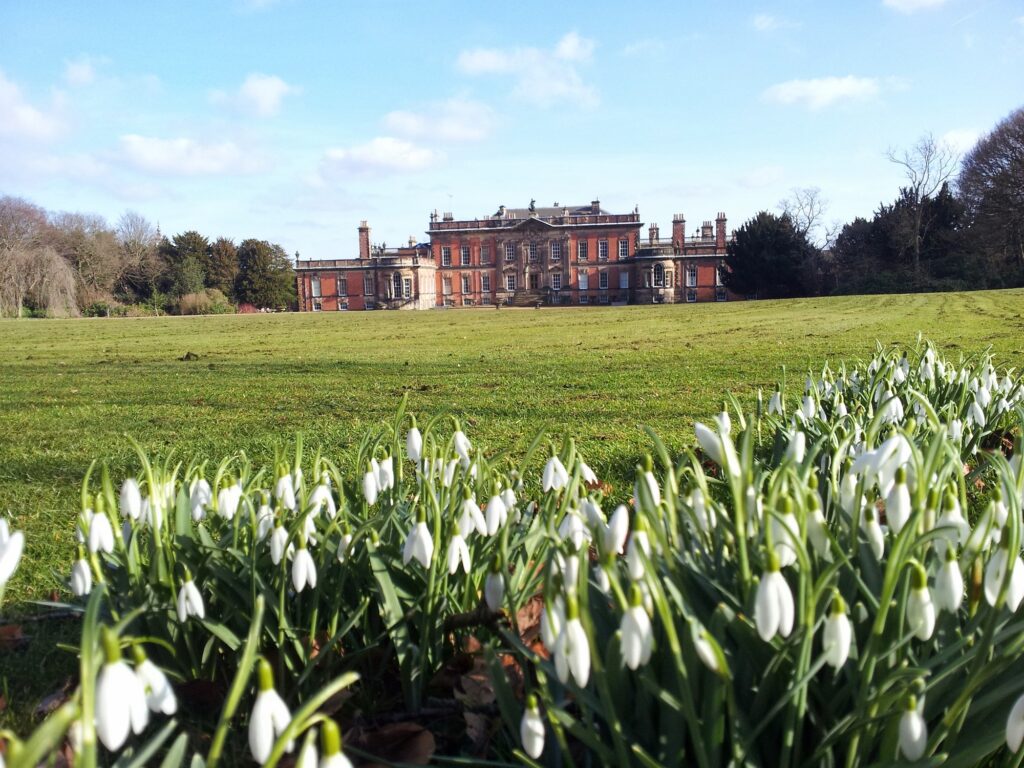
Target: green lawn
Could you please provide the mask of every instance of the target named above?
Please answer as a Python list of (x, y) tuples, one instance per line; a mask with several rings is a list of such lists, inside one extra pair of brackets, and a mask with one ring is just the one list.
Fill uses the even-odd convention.
[(801, 384), (808, 366), (869, 355), (876, 340), (912, 344), (920, 331), (952, 355), (993, 348), (1002, 364), (1024, 365), (1024, 290), (996, 292), (648, 307), (235, 316), (191, 318), (0, 321), (0, 507), (27, 536), (26, 556), (7, 593), (7, 612), (23, 600), (43, 598), (60, 584), (74, 556), (73, 537), (79, 482), (93, 457), (109, 460), (117, 478), (134, 465), (127, 434), (156, 452), (176, 447), (181, 455), (212, 457), (243, 449), (262, 462), (301, 431), (308, 446), (321, 446), (345, 463), (361, 433), (392, 413), (405, 392), (414, 412), (453, 413), (468, 421), (470, 438), (493, 448), (522, 448), (539, 427), (575, 436), (592, 466), (623, 493), (633, 465), (649, 444), (640, 426), (653, 425), (673, 447), (692, 440), (691, 421), (710, 417), (727, 389), (746, 398), (759, 386), (770, 387), (786, 365)]

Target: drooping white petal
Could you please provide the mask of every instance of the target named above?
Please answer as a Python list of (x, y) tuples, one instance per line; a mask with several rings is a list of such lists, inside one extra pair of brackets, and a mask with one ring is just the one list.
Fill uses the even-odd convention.
[(505, 584), (504, 579), (501, 572), (488, 572), (485, 582), (484, 593), (487, 606), (493, 611), (498, 611), (502, 606), (504, 598)]
[(930, 639), (934, 631), (936, 619), (935, 608), (927, 587), (912, 588), (909, 595), (906, 606), (906, 614), (909, 628), (918, 639), (925, 641)]
[(133, 478), (127, 478), (122, 485), (119, 496), (119, 505), (120, 511), (123, 516), (132, 520), (137, 520), (141, 514), (142, 500), (141, 493), (137, 481)]
[(927, 726), (921, 714), (915, 709), (908, 709), (902, 714), (899, 725), (899, 746), (902, 753), (908, 760), (915, 761), (923, 757), (927, 744)]
[(653, 647), (653, 631), (649, 617), (641, 604), (628, 607), (623, 615), (620, 626), (623, 663), (633, 670), (648, 663)]
[(609, 553), (622, 554), (624, 550), (629, 527), (629, 511), (625, 505), (619, 504), (612, 515), (608, 525), (604, 532), (603, 540), (604, 550)]
[(822, 640), (827, 663), (833, 668), (838, 669), (844, 665), (849, 655), (852, 636), (852, 630), (848, 616), (844, 613), (831, 613), (825, 622)]
[(81, 558), (75, 562), (72, 568), (70, 583), (73, 594), (77, 597), (88, 595), (91, 591), (92, 587), (92, 574), (88, 562)]
[(406, 445), (407, 456), (414, 462), (417, 463), (421, 462), (423, 441), (420, 430), (416, 427), (412, 427), (407, 434)]
[(525, 753), (534, 759), (539, 758), (544, 751), (545, 729), (544, 724), (539, 711), (535, 708), (528, 708), (524, 712), (520, 727), (520, 739)]
[(1005, 733), (1006, 743), (1010, 752), (1015, 754), (1019, 751), (1024, 740), (1024, 694), (1016, 700), (1016, 701), (1011, 709), (1007, 720)]

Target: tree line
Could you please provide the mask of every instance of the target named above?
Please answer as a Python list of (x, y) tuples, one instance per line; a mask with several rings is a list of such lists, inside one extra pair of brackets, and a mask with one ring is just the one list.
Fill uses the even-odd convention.
[(53, 316), (152, 314), (163, 313), (196, 314), (234, 312), (238, 306), (278, 309), (294, 308), (296, 301), (295, 279), (291, 259), (280, 245), (251, 237), (237, 244), (226, 236), (211, 240), (193, 229), (168, 238), (137, 212), (128, 211), (111, 227), (103, 217), (87, 214), (48, 211), (24, 199), (0, 195), (0, 316), (46, 315)]
[(951, 149), (928, 134), (903, 153), (890, 151), (887, 158), (902, 168), (906, 181), (892, 202), (880, 204), (870, 219), (859, 217), (843, 226), (823, 222), (827, 206), (818, 189), (801, 189), (779, 204), (779, 213), (762, 211), (741, 226), (728, 247), (726, 285), (739, 294), (760, 298), (779, 298), (816, 295), (913, 292), (988, 289), (1024, 286), (1024, 107), (1005, 118), (961, 159)]

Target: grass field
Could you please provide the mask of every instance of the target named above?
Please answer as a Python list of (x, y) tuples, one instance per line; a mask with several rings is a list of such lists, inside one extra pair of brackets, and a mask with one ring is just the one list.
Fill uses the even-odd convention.
[(692, 441), (692, 420), (708, 418), (719, 406), (724, 390), (748, 398), (758, 386), (770, 387), (785, 366), (802, 383), (807, 366), (868, 356), (876, 341), (912, 344), (920, 331), (952, 355), (993, 348), (1002, 364), (1024, 365), (1024, 290), (996, 292), (648, 307), (248, 316), (108, 320), (0, 321), (0, 507), (27, 536), (25, 559), (7, 591), (7, 611), (60, 587), (74, 556), (73, 535), (79, 483), (92, 458), (108, 459), (117, 478), (134, 466), (128, 434), (149, 450), (164, 452), (175, 446), (181, 456), (217, 457), (242, 448), (262, 462), (301, 431), (309, 447), (321, 446), (344, 463), (363, 431), (391, 415), (406, 392), (414, 412), (455, 414), (467, 421), (473, 441), (497, 449), (523, 447), (540, 427), (575, 436), (592, 466), (625, 494), (632, 467), (649, 446), (641, 425), (653, 425), (672, 447)]

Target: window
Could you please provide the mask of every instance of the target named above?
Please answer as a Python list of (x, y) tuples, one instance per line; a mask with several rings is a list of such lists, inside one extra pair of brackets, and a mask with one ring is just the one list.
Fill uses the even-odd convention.
[(490, 275), (486, 274), (481, 276), (481, 288), (484, 293), (490, 292), (491, 288)]
[(665, 287), (671, 288), (674, 287), (674, 275), (672, 270), (666, 270), (665, 275)]
[(469, 296), (464, 296), (461, 303), (465, 306), (470, 306), (474, 305), (474, 299)]
[(338, 299), (337, 303), (337, 307), (338, 311), (348, 311), (349, 307), (347, 299)]
[(556, 262), (561, 261), (562, 255), (562, 244), (559, 242), (552, 242), (550, 245), (550, 257), (552, 262)]
[(515, 243), (505, 243), (505, 262), (515, 261)]
[(491, 264), (491, 254), (489, 245), (481, 245), (481, 264)]
[(451, 248), (448, 246), (442, 246), (441, 251), (441, 256), (442, 266), (451, 266)]
[(624, 259), (628, 258), (628, 240), (623, 238), (618, 240), (618, 259)]
[(539, 273), (529, 273), (529, 285), (530, 289), (539, 289)]
[(461, 265), (466, 266), (470, 264), (470, 250), (469, 246), (464, 245), (460, 247), (460, 261)]
[(600, 240), (598, 243), (598, 256), (599, 260), (607, 260), (609, 256), (609, 246), (607, 240)]
[(402, 277), (400, 273), (394, 273), (392, 278), (393, 298), (401, 298), (402, 294)]
[(663, 287), (665, 284), (665, 273), (664, 266), (660, 263), (654, 265), (654, 274), (653, 279), (655, 287)]
[(556, 291), (561, 290), (561, 283), (562, 275), (557, 273), (551, 275), (550, 279), (551, 283), (551, 288)]
[(727, 301), (727, 292), (725, 288), (720, 286), (716, 288), (716, 301)]
[(452, 294), (452, 281), (450, 277), (442, 277), (442, 294), (446, 296)]
[(579, 303), (582, 304), (587, 304), (589, 303), (589, 299), (588, 295), (582, 293), (579, 297)]
[(528, 257), (530, 262), (537, 262), (539, 259), (538, 245), (535, 243), (528, 243)]
[(603, 290), (608, 289), (608, 274), (605, 270), (599, 273), (599, 288)]
[(314, 297), (321, 297), (321, 282), (319, 276), (315, 275), (311, 279), (311, 295)]
[(686, 292), (686, 301), (690, 303), (696, 302), (697, 298), (696, 291), (692, 289), (688, 289)]
[(491, 297), (489, 293), (485, 293), (481, 299), (481, 305), (491, 305)]
[(619, 289), (629, 289), (629, 273), (624, 270), (620, 270), (619, 275)]
[(369, 299), (364, 302), (364, 308), (367, 310), (372, 310), (376, 309), (376, 305), (374, 300)]
[(600, 295), (600, 302), (603, 304), (608, 304), (609, 302), (609, 294), (605, 293), (604, 293)]
[(407, 299), (412, 297), (412, 278), (404, 278), (403, 285), (403, 297)]
[(725, 269), (724, 265), (718, 265), (716, 269), (716, 286), (723, 286), (725, 281), (724, 282)]
[(372, 295), (374, 292), (374, 282), (372, 276), (364, 276), (364, 282), (363, 291), (364, 295)]
[(686, 268), (686, 287), (696, 287), (697, 283), (697, 269), (695, 265), (688, 265)]
[(347, 278), (343, 277), (338, 278), (337, 287), (337, 294), (343, 296), (348, 294), (347, 283)]
[(471, 283), (470, 276), (464, 273), (461, 277), (461, 291), (463, 294), (467, 294), (471, 292)]
[(577, 252), (578, 260), (582, 261), (586, 261), (588, 258), (588, 244), (586, 240), (577, 242)]
[(320, 312), (322, 309), (322, 302), (318, 299), (314, 299), (312, 304), (313, 312)]
[(507, 291), (516, 291), (516, 278), (515, 274), (508, 274), (505, 276), (506, 288)]
[(578, 272), (578, 286), (579, 290), (589, 290), (589, 276), (587, 272), (580, 271), (582, 272)]

